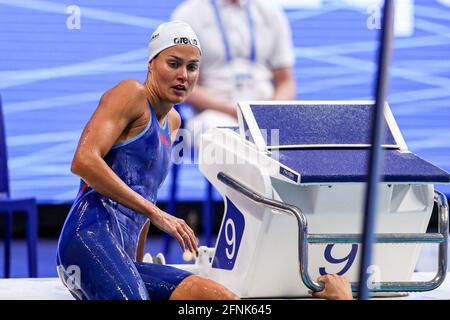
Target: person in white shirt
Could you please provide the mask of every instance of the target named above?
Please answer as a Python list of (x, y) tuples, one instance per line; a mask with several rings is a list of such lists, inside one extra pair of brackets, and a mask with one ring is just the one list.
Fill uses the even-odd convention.
[(295, 60), (289, 23), (282, 9), (272, 1), (262, 0), (186, 0), (176, 8), (172, 16), (172, 20), (181, 20), (190, 24), (197, 34), (204, 48), (204, 54), (198, 83), (186, 102), (194, 107), (196, 115), (186, 121), (186, 128), (194, 135), (194, 146), (198, 146), (199, 134), (211, 127), (237, 125), (236, 105), (237, 101), (258, 100), (293, 100), (296, 95), (296, 86), (293, 69)]
[[(193, 118), (187, 119), (186, 127), (193, 134), (199, 134), (194, 137), (194, 146), (198, 148), (200, 132), (212, 127), (237, 125), (236, 105), (237, 101), (256, 100), (293, 100), (296, 95), (296, 86), (293, 69), (295, 60), (289, 23), (282, 9), (270, 0), (186, 0), (176, 8), (172, 16), (172, 20), (180, 20), (188, 23), (196, 33), (202, 45), (202, 62), (198, 83), (185, 101), (194, 107), (197, 113)], [(324, 290), (310, 293), (315, 297), (337, 300), (352, 300), (351, 285), (345, 277), (334, 275), (324, 275), (316, 280), (324, 284)]]

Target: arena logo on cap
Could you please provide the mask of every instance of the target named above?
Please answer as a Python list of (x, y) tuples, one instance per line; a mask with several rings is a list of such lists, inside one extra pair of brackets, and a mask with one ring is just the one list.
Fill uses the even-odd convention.
[(198, 41), (196, 39), (192, 39), (185, 37), (177, 37), (179, 38), (174, 38), (174, 43), (177, 44), (188, 44), (198, 46)]
[(154, 34), (151, 39), (151, 40), (155, 40), (155, 39), (159, 38), (159, 33), (155, 34)]

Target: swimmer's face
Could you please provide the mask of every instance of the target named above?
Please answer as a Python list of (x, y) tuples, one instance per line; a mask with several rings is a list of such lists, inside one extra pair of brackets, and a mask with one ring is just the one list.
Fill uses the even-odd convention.
[(196, 47), (189, 45), (177, 45), (164, 50), (149, 63), (150, 72), (155, 88), (160, 98), (171, 103), (176, 104), (183, 102), (191, 92), (197, 81), (199, 75), (200, 53)]

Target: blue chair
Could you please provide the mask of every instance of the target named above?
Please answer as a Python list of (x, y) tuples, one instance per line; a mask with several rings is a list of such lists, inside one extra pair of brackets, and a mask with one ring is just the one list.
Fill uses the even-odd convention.
[[(213, 195), (213, 188), (211, 183), (205, 178), (204, 178), (206, 186), (206, 192), (202, 208), (202, 224), (205, 242), (206, 246), (210, 247), (212, 242), (212, 218), (214, 206)], [(166, 212), (176, 216), (178, 199), (177, 200), (178, 184), (178, 175), (181, 165), (177, 164), (172, 164), (170, 175), (171, 174), (169, 199)], [(164, 236), (164, 245), (163, 252), (166, 257), (170, 254), (170, 246), (173, 239), (171, 236), (165, 233)], [(179, 105), (174, 106), (181, 116), (181, 124), (180, 128), (184, 128), (183, 108), (190, 107), (187, 105)], [(174, 145), (181, 142), (177, 141)]]
[(38, 221), (37, 223), (38, 213), (36, 199), (32, 198), (10, 198), (9, 180), (7, 160), (7, 154), (4, 124), (1, 97), (0, 95), (0, 214), (4, 214), (4, 239), (5, 243), (4, 258), (4, 278), (10, 278), (11, 252), (12, 229), (13, 221), (13, 213), (18, 212), (25, 212), (27, 221), (26, 231), (27, 235), (28, 265), (29, 277), (37, 277), (37, 231)]

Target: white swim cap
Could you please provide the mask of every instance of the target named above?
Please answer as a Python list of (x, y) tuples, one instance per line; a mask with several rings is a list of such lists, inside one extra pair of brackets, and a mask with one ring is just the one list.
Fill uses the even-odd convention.
[(198, 48), (201, 53), (200, 43), (197, 36), (189, 24), (181, 21), (172, 21), (159, 25), (152, 35), (151, 39), (148, 45), (149, 59), (148, 61), (150, 61), (158, 54), (162, 51), (170, 47), (177, 45), (192, 45)]

